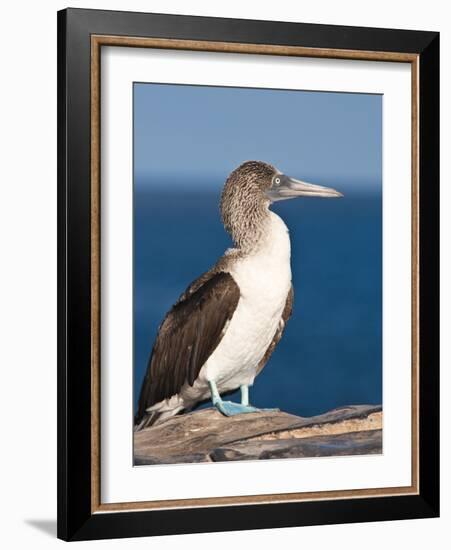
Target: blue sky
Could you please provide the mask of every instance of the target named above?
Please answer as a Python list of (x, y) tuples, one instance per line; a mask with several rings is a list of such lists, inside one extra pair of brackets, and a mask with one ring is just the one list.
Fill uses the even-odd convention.
[(134, 83), (134, 166), (137, 185), (167, 185), (168, 181), (178, 185), (184, 181), (201, 186), (222, 184), (231, 170), (246, 160), (262, 160), (274, 164), (284, 173), (315, 183), (364, 190), (380, 190), (382, 174), (382, 95), (196, 86)]

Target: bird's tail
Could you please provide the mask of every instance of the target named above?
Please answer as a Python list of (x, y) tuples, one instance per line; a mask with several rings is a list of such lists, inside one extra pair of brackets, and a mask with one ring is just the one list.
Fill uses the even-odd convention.
[(134, 431), (138, 431), (157, 425), (170, 418), (180, 413), (184, 409), (180, 408), (173, 409), (167, 410), (161, 410), (147, 411), (141, 416), (139, 418), (137, 414), (135, 417), (134, 424)]

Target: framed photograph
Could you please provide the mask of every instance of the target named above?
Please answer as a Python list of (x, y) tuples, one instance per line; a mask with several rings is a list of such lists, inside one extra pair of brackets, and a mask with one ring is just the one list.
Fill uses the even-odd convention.
[(438, 229), (439, 219), (439, 34), (431, 32), (69, 9), (58, 12), (59, 363), (58, 378), (58, 537), (75, 540), (431, 517), (439, 515)]

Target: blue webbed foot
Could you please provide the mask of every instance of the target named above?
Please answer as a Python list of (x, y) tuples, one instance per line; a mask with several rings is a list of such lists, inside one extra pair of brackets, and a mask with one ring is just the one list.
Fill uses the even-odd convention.
[(232, 402), (228, 401), (224, 401), (220, 400), (214, 404), (217, 409), (225, 416), (232, 416), (240, 414), (251, 413), (260, 411), (260, 409), (250, 406)]
[(229, 417), (234, 415), (259, 412), (279, 412), (279, 409), (274, 409), (270, 408), (266, 409), (260, 409), (249, 405), (249, 385), (241, 385), (241, 403), (236, 403), (229, 401), (223, 401), (220, 395), (215, 381), (211, 380), (207, 383), (209, 383), (213, 405), (224, 415)]
[[(249, 385), (245, 384), (244, 384), (240, 386), (241, 392), (241, 404), (247, 406), (249, 406)], [(280, 412), (280, 409), (276, 408), (259, 408), (261, 409), (257, 409), (257, 411), (262, 412)]]

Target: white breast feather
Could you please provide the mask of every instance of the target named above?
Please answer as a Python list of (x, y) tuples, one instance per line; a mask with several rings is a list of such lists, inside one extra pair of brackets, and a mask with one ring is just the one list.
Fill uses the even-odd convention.
[(214, 380), (218, 385), (220, 391), (226, 391), (237, 388), (242, 384), (251, 384), (254, 379), (257, 367), (271, 343), (279, 324), (291, 283), (290, 252), (290, 242), (287, 227), (279, 216), (271, 212), (270, 230), (264, 243), (257, 253), (242, 258), (231, 268), (231, 274), (239, 287), (241, 296), (236, 310), (221, 342), (207, 362), (201, 374), (208, 380)]

